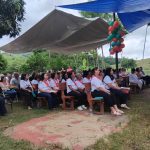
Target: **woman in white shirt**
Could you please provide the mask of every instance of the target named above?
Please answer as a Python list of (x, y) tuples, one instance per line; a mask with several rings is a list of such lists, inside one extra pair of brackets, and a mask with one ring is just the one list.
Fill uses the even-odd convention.
[(117, 115), (117, 116), (122, 114), (123, 113), (122, 111), (118, 109), (115, 99), (113, 96), (114, 95), (111, 95), (110, 91), (106, 89), (104, 84), (100, 78), (99, 76), (100, 72), (98, 68), (94, 68), (92, 71), (93, 77), (92, 75), (91, 85), (92, 97), (102, 97), (104, 98), (104, 102), (106, 102), (106, 104), (110, 107), (111, 111), (111, 114), (116, 115)]
[(85, 85), (83, 83), (82, 76), (79, 72), (76, 76), (77, 81), (76, 79), (75, 83), (76, 85), (80, 91), (84, 92), (85, 90)]
[(123, 108), (129, 109), (129, 107), (127, 105), (128, 94), (125, 94), (122, 90), (117, 84), (115, 79), (113, 75), (113, 69), (111, 68), (107, 68), (105, 72), (105, 76), (103, 80), (103, 81), (106, 85), (106, 87), (109, 91), (110, 89), (110, 92), (114, 94), (117, 99), (118, 99), (121, 106)]
[(49, 82), (50, 84), (50, 86), (53, 90), (58, 91), (59, 91), (59, 81), (57, 73), (52, 73), (51, 76), (51, 78)]
[(84, 84), (89, 83), (91, 83), (91, 76), (90, 71), (83, 71), (83, 82)]
[(38, 86), (40, 79), (40, 75), (39, 74), (35, 74), (32, 79), (31, 84), (33, 88), (35, 94), (37, 95), (38, 93)]
[(130, 83), (134, 83), (137, 84), (140, 89), (142, 89), (143, 85), (143, 84), (142, 80), (139, 79), (136, 73), (136, 71), (133, 67), (133, 69), (131, 69), (131, 74), (129, 76), (129, 81)]
[(57, 99), (58, 102), (59, 100), (59, 104), (62, 103), (61, 97), (61, 93), (59, 85), (60, 84), (59, 75), (58, 73), (52, 73), (51, 76), (51, 78), (49, 82), (50, 83), (50, 87), (55, 91), (56, 91), (57, 94), (52, 94), (53, 98), (54, 96), (56, 100)]
[(85, 92), (81, 91), (80, 90), (77, 86), (75, 82), (75, 77), (76, 77), (74, 72), (72, 71), (73, 72), (68, 72), (68, 78), (66, 82), (67, 86), (67, 95), (75, 97), (75, 99), (76, 99), (78, 100), (77, 105), (77, 109), (82, 111), (83, 109), (87, 109), (85, 105), (87, 104), (87, 98)]
[(29, 80), (29, 75), (27, 74), (22, 74), (21, 77), (20, 84), (20, 88), (22, 92), (22, 93), (26, 99), (27, 101), (27, 103), (28, 109), (32, 109), (32, 99), (33, 101), (32, 93), (33, 89), (31, 84)]
[(66, 83), (67, 78), (68, 80), (67, 72), (63, 71), (62, 71), (61, 75), (61, 79), (60, 82), (62, 83)]
[(52, 93), (55, 94), (58, 92), (51, 89), (53, 88), (50, 87), (49, 80), (48, 82), (49, 77), (48, 73), (44, 73), (41, 75), (41, 79), (38, 85), (39, 92), (38, 96), (43, 97), (45, 97), (47, 99), (48, 103), (49, 110), (50, 109), (52, 109), (58, 106), (58, 101), (55, 97), (55, 96), (52, 95)]

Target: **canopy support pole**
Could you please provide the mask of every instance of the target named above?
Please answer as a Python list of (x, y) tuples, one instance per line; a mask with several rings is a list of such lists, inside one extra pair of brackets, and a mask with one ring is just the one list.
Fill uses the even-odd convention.
[(148, 27), (149, 25), (147, 25), (146, 30), (144, 43), (143, 54), (143, 61), (144, 59), (145, 52), (146, 44), (147, 37)]
[[(116, 68), (117, 78), (119, 78), (119, 74), (118, 63), (118, 52), (116, 52), (115, 55)], [(116, 15), (117, 14), (113, 13), (113, 18), (114, 22), (116, 19)]]
[(103, 46), (101, 46), (102, 54), (102, 66), (105, 70), (106, 69), (105, 60), (104, 62), (104, 57)]

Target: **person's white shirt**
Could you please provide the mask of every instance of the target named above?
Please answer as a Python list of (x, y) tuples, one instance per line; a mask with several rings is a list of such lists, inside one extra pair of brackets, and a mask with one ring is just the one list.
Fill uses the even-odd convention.
[(143, 83), (142, 80), (138, 79), (137, 75), (135, 74), (129, 74), (129, 81), (130, 83), (134, 83), (138, 85), (141, 90), (142, 88)]
[(82, 81), (84, 83), (82, 84), (91, 83), (91, 79), (89, 79), (85, 77), (84, 77)]
[(76, 79), (75, 83), (77, 87), (81, 89), (85, 89), (85, 86), (81, 81), (77, 80)]
[(38, 90), (39, 88), (38, 92), (39, 94), (41, 89), (42, 90), (49, 92), (52, 90), (50, 86), (49, 87), (49, 82), (47, 80), (47, 84), (42, 81), (41, 80), (38, 84)]
[(31, 82), (31, 84), (36, 85), (39, 83), (37, 80), (33, 79)]
[(116, 82), (115, 78), (113, 81), (110, 77), (110, 75), (109, 77), (108, 75), (104, 77), (103, 81), (105, 85), (106, 89), (110, 89), (108, 85), (109, 84), (113, 84), (111, 85), (116, 86), (115, 82)]
[(91, 90), (92, 92), (99, 88), (103, 88), (106, 89), (104, 84), (101, 80), (94, 76), (93, 76), (91, 80)]
[(20, 83), (20, 88), (23, 89), (28, 89), (26, 88), (30, 87), (32, 88), (31, 84), (29, 80), (21, 80)]
[(134, 83), (138, 83), (139, 80), (136, 74), (131, 74), (133, 73), (129, 74), (129, 82)]
[(66, 81), (67, 80), (63, 79), (62, 78), (61, 83), (66, 83)]
[(59, 89), (59, 85), (58, 87), (59, 83), (59, 80), (57, 80), (51, 79), (49, 82), (51, 88), (53, 88), (57, 90)]
[(68, 93), (72, 91), (69, 87), (70, 86), (75, 90), (79, 89), (78, 88), (75, 83), (76, 82), (73, 82), (69, 77), (66, 82), (67, 88), (67, 93)]

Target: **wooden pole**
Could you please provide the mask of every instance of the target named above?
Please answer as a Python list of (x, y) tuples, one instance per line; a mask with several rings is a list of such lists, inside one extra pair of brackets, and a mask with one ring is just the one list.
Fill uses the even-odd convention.
[(104, 61), (104, 57), (103, 46), (101, 46), (102, 54), (102, 65), (103, 69), (106, 69), (106, 66)]
[(146, 30), (144, 43), (143, 54), (143, 59), (144, 61), (145, 50), (146, 46), (147, 34), (148, 30), (148, 26), (147, 24)]
[[(117, 78), (119, 78), (119, 74), (118, 63), (118, 52), (116, 52), (115, 56), (116, 68)], [(117, 14), (113, 13), (113, 18), (114, 22), (116, 19), (116, 15)]]

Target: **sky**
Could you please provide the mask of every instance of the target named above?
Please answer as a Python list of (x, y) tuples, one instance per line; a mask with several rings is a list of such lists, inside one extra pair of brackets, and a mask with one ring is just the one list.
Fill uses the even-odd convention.
[[(55, 9), (55, 6), (67, 4), (70, 4), (82, 2), (86, 2), (88, 0), (25, 0), (26, 3), (25, 8), (26, 12), (25, 17), (25, 21), (21, 23), (22, 30), (20, 34), (21, 35), (29, 29), (43, 18), (49, 13), (53, 10)], [(145, 37), (146, 27), (145, 25), (144, 27), (140, 28), (137, 30), (129, 34), (125, 37), (125, 47), (122, 53), (119, 54), (119, 57), (125, 57), (137, 59), (142, 59), (143, 55), (143, 50)], [(148, 30), (146, 46), (145, 51), (145, 58), (150, 58), (150, 28), (149, 26)], [(4, 36), (0, 41), (0, 46), (4, 45), (15, 39)], [(64, 9), (56, 8), (68, 13), (70, 13), (77, 16), (80, 16), (79, 12), (74, 10)], [(109, 56), (109, 46), (107, 45), (105, 46), (104, 47), (104, 54), (105, 56)], [(99, 50), (99, 53), (101, 53), (101, 50)]]

